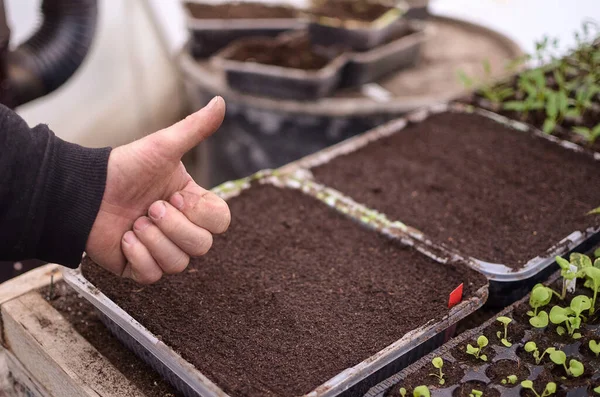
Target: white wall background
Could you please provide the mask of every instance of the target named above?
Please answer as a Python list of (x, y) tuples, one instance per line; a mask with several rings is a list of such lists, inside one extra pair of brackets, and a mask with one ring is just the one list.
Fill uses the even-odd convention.
[[(85, 64), (67, 84), (51, 95), (21, 107), (18, 112), (31, 124), (48, 123), (55, 132), (66, 139), (90, 146), (119, 145), (169, 124), (180, 116), (185, 107), (175, 67), (170, 61), (170, 55), (178, 51), (186, 40), (185, 22), (179, 0), (100, 0), (100, 20), (95, 44)], [(526, 51), (533, 51), (533, 42), (546, 34), (560, 38), (563, 49), (573, 45), (573, 33), (585, 19), (593, 19), (600, 22), (600, 0), (432, 0), (432, 10), (437, 13), (465, 19), (486, 25), (511, 37)], [(36, 25), (40, 0), (5, 0), (9, 20), (13, 29), (13, 45), (26, 38)], [(306, 0), (282, 0), (287, 3), (302, 5)], [(277, 0), (263, 0), (267, 2), (277, 2)]]

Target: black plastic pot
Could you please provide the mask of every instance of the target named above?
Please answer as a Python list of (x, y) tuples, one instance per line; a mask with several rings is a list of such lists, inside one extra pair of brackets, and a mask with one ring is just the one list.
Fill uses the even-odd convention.
[(409, 33), (376, 48), (366, 52), (356, 52), (348, 55), (348, 62), (343, 73), (343, 87), (356, 86), (376, 81), (381, 78), (389, 74), (414, 65), (418, 62), (420, 55), (422, 46), (428, 36), (426, 32), (424, 24), (412, 22), (409, 26)]
[(237, 39), (249, 37), (275, 37), (285, 32), (291, 31), (302, 30), (306, 28), (306, 21), (301, 18), (279, 19), (202, 19), (194, 18), (188, 10), (187, 15), (187, 25), (191, 38), (189, 47), (192, 55), (196, 58), (206, 58), (213, 55)]
[(321, 69), (315, 70), (308, 70), (289, 68), (246, 61), (244, 62), (230, 59), (234, 54), (246, 45), (253, 45), (263, 43), (271, 43), (275, 40), (282, 42), (305, 39), (305, 35), (283, 35), (275, 39), (263, 38), (255, 38), (241, 39), (231, 44), (212, 58), (213, 65), (225, 72), (227, 83), (231, 89), (245, 93), (259, 96), (283, 99), (308, 100), (314, 100), (328, 96), (338, 88), (341, 81), (342, 68), (346, 65), (346, 56), (333, 49), (319, 46), (314, 46), (313, 50), (330, 59), (329, 63)]
[(374, 48), (386, 42), (392, 37), (396, 37), (406, 32), (409, 28), (407, 19), (403, 17), (404, 9), (394, 7), (374, 21), (370, 22), (352, 21), (313, 15), (308, 26), (309, 34), (313, 43), (319, 44), (325, 46), (335, 46), (354, 51), (366, 51)]

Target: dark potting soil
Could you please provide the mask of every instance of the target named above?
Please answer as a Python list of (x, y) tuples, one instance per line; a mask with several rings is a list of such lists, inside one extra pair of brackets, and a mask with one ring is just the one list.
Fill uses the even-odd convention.
[(84, 275), (110, 298), (232, 396), (293, 396), (307, 393), (342, 371), (359, 363), (403, 336), (406, 332), (447, 315), (448, 294), (460, 283), (465, 283), (465, 298), (487, 282), (481, 275), (463, 266), (440, 265), (411, 249), (362, 227), (319, 202), (298, 191), (259, 185), (228, 201), (233, 217), (229, 232), (215, 238), (212, 250), (203, 258), (195, 259), (184, 273), (168, 277), (151, 286), (140, 286), (128, 280), (121, 280), (89, 262), (83, 264)]
[(294, 18), (298, 17), (298, 12), (294, 8), (282, 6), (267, 5), (259, 2), (231, 2), (233, 3), (220, 4), (185, 3), (185, 6), (194, 18), (203, 19), (271, 19), (279, 18), (283, 19)]
[[(94, 306), (82, 297), (65, 283), (62, 281), (55, 284), (53, 296), (48, 302), (70, 322), (76, 331), (86, 339), (103, 356), (141, 391), (148, 397), (176, 397), (181, 395), (167, 383), (160, 375), (138, 358), (117, 340), (98, 318)], [(39, 292), (46, 298), (49, 292), (48, 288), (44, 288)]]
[(253, 62), (290, 68), (309, 70), (317, 70), (322, 68), (328, 64), (330, 59), (323, 55), (316, 52), (310, 43), (307, 36), (287, 42), (283, 42), (276, 40), (267, 41), (263, 40), (251, 42), (247, 42), (231, 55), (229, 59), (245, 62)]
[(391, 9), (389, 6), (373, 2), (374, 3), (368, 3), (363, 0), (328, 0), (314, 7), (310, 10), (312, 14), (323, 17), (336, 18), (343, 20), (350, 20), (366, 22), (373, 22)]
[(589, 157), (566, 149), (531, 134), (513, 130), (480, 115), (447, 112), (431, 116), (423, 122), (411, 125), (391, 136), (375, 142), (353, 153), (339, 157), (312, 170), (317, 180), (337, 189), (358, 201), (422, 231), (433, 239), (478, 259), (502, 264), (517, 269), (534, 257), (543, 254), (553, 245), (574, 231), (600, 224), (600, 217), (585, 215), (600, 204), (600, 168), (600, 164)]
[[(431, 379), (426, 375), (424, 369), (433, 369), (432, 365), (427, 361), (407, 369), (413, 371), (390, 389), (386, 396), (399, 396), (398, 390), (402, 387), (406, 388), (410, 396), (415, 386), (426, 385), (430, 390), (437, 389), (434, 395), (444, 397), (468, 395), (471, 389), (483, 391), (485, 396), (498, 394), (506, 388), (513, 390), (502, 395), (513, 396), (535, 396), (529, 391), (523, 390), (520, 385), (521, 381), (528, 379), (533, 381), (535, 390), (541, 395), (548, 382), (555, 382), (557, 386), (557, 393), (552, 395), (557, 397), (574, 396), (593, 396), (592, 390), (600, 381), (600, 358), (592, 354), (588, 346), (589, 340), (600, 338), (600, 327), (592, 322), (584, 323), (581, 328), (582, 338), (577, 340), (567, 336), (556, 338), (556, 332), (553, 326), (543, 329), (535, 329), (528, 324), (529, 316), (523, 318), (520, 313), (530, 309), (526, 300), (504, 315), (514, 320), (508, 326), (508, 339), (513, 345), (509, 347), (502, 346), (495, 334), (499, 328), (496, 320), (482, 330), (474, 331), (465, 336), (466, 340), (451, 342), (438, 352), (444, 360), (444, 371), (449, 373), (458, 369), (466, 373), (458, 382), (449, 377), (443, 387), (437, 383), (435, 378)], [(564, 368), (553, 363), (546, 354), (542, 359), (540, 364), (536, 364), (531, 353), (526, 353), (523, 347), (528, 341), (534, 341), (541, 353), (550, 346), (565, 352), (567, 360), (576, 359), (584, 364), (584, 373), (579, 377), (566, 376)], [(488, 362), (477, 360), (465, 353), (467, 343), (474, 345), (478, 335), (487, 335), (489, 343), (482, 352), (488, 355)], [(552, 302), (542, 309), (548, 311), (556, 303), (564, 307), (575, 296), (588, 289), (581, 287), (573, 294), (568, 294), (566, 302)], [(519, 381), (514, 385), (501, 383), (510, 375), (516, 375)], [(572, 394), (577, 390), (580, 394)], [(553, 284), (554, 289), (559, 285)]]

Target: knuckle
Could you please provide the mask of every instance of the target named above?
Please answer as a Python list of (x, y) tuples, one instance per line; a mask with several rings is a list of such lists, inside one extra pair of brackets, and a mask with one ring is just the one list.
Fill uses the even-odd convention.
[(205, 255), (209, 251), (212, 246), (213, 242), (213, 238), (211, 234), (207, 232), (202, 235), (194, 245), (192, 253), (193, 256), (201, 256)]
[(190, 259), (188, 255), (184, 253), (182, 253), (175, 258), (174, 258), (170, 264), (165, 271), (166, 273), (171, 274), (176, 274), (181, 272), (186, 269), (190, 261)]
[(132, 271), (132, 276), (133, 280), (140, 284), (146, 284), (146, 285), (155, 283), (160, 280), (162, 276), (162, 272), (157, 270), (156, 271), (140, 270), (136, 270), (135, 267)]

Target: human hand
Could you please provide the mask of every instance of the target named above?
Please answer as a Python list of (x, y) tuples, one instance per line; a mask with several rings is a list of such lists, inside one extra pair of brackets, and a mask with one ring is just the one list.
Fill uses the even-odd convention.
[(230, 223), (230, 213), (226, 203), (213, 193), (197, 185), (187, 172), (181, 161), (183, 155), (217, 130), (223, 121), (225, 110), (224, 100), (217, 96), (204, 108), (170, 127), (113, 150), (110, 155), (108, 163), (106, 187), (99, 211), (87, 241), (86, 250), (91, 259), (106, 269), (118, 275), (130, 278), (140, 283), (152, 283), (157, 281), (165, 274), (179, 273), (187, 267), (190, 257), (204, 255), (212, 245), (212, 235), (224, 232)]

